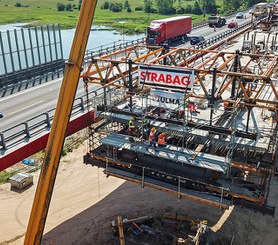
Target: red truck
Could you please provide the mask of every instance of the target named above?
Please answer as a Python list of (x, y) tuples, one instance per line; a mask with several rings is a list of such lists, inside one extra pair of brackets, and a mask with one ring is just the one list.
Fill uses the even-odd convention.
[(183, 39), (191, 32), (191, 28), (192, 20), (190, 16), (176, 16), (178, 17), (174, 17), (158, 20), (153, 20), (150, 25), (147, 29), (147, 36), (146, 41), (148, 45), (159, 45), (164, 43), (169, 44), (174, 41), (179, 39)]

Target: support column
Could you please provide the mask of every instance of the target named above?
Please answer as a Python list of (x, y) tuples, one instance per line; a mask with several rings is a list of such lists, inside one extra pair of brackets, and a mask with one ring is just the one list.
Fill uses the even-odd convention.
[(215, 68), (217, 67), (213, 68), (213, 73), (212, 86), (210, 98), (210, 108), (211, 106), (210, 115), (210, 127), (212, 124), (213, 108), (215, 100), (215, 86), (216, 82), (217, 68)]
[[(233, 71), (236, 72), (237, 72), (238, 68), (239, 54), (239, 50), (236, 50), (236, 55), (234, 63), (234, 67)], [(235, 77), (233, 78), (232, 87), (231, 94), (230, 98), (234, 98), (235, 96), (236, 80), (238, 79)]]
[(133, 88), (132, 73), (132, 60), (130, 59), (128, 60), (129, 72), (129, 91), (128, 89), (129, 93), (129, 97), (130, 111), (132, 111), (132, 98)]
[(249, 124), (250, 116), (252, 108), (253, 107), (247, 106), (248, 113), (247, 116), (246, 132), (247, 134), (248, 132)]

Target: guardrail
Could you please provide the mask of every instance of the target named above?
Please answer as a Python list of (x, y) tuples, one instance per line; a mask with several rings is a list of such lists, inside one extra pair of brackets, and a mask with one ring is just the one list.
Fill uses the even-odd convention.
[(103, 55), (109, 54), (125, 48), (128, 47), (135, 45), (141, 44), (145, 42), (145, 37), (134, 40), (128, 41), (124, 41), (124, 42), (121, 40), (114, 42), (113, 43), (111, 46), (106, 45), (102, 45), (99, 47), (85, 51), (84, 61), (82, 62), (86, 63), (90, 61), (87, 60), (90, 59), (92, 57), (99, 57)]
[[(50, 130), (53, 121), (55, 110), (54, 108), (27, 120), (1, 132), (0, 133), (0, 155), (4, 153), (7, 150), (19, 144), (24, 142), (28, 142), (31, 138), (39, 135), (40, 133), (45, 132)], [(71, 117), (81, 114), (85, 113), (86, 109), (89, 105), (90, 110), (97, 111), (97, 107), (105, 105), (111, 105), (111, 103), (117, 103), (124, 98), (126, 93), (123, 91), (119, 94), (115, 93), (115, 88), (106, 88), (106, 94), (104, 97), (104, 89), (101, 87), (90, 92), (89, 97), (93, 97), (93, 101), (89, 101), (89, 102), (82, 97), (79, 97), (75, 99), (71, 115)], [(105, 96), (106, 100), (103, 100)], [(95, 95), (91, 96), (90, 95)]]
[(218, 41), (223, 40), (223, 38), (224, 38), (233, 34), (253, 23), (251, 20), (240, 25), (236, 28), (231, 28), (231, 29), (221, 33), (209, 39), (208, 39), (201, 43), (194, 45), (194, 49), (203, 49)]
[[(86, 59), (90, 58), (91, 57), (98, 57), (102, 55), (112, 53), (118, 50), (135, 45), (142, 44), (140, 43), (145, 43), (145, 37), (135, 40), (123, 42), (124, 41), (120, 40), (112, 43), (114, 44), (110, 46), (104, 45), (103, 45), (99, 47), (92, 49), (86, 51), (85, 56), (84, 62), (86, 63)], [(209, 23), (205, 20), (204, 20), (197, 23), (193, 23), (192, 25), (192, 29), (195, 29), (206, 25)]]
[(34, 77), (30, 79), (17, 82), (9, 85), (3, 86), (0, 90), (0, 97), (5, 97), (6, 95), (10, 95), (14, 93), (19, 92), (22, 90), (24, 90), (47, 82), (62, 77), (64, 72), (64, 68), (62, 68), (45, 74)]
[[(54, 115), (56, 109), (54, 108), (50, 110), (40, 114), (22, 123), (20, 123), (10, 128), (0, 132), (0, 150), (6, 150), (20, 143), (29, 141), (29, 139), (40, 134), (41, 132), (50, 130)], [(72, 112), (72, 116), (85, 111), (84, 98), (80, 97), (75, 100)]]

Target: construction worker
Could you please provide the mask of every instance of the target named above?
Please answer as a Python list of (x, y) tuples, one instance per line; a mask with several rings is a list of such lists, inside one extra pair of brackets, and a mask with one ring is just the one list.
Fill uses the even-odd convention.
[(166, 132), (162, 132), (158, 137), (158, 146), (166, 146), (165, 133)]
[(156, 131), (157, 130), (153, 127), (150, 132), (148, 140), (149, 140), (150, 144), (150, 146), (154, 146), (156, 149), (155, 137)]
[(134, 117), (131, 117), (128, 125), (128, 132), (132, 134), (134, 133), (135, 129), (134, 121)]

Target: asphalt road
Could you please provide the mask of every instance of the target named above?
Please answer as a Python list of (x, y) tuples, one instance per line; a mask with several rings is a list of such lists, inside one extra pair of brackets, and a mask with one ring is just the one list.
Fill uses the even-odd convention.
[[(39, 85), (35, 87), (0, 99), (0, 110), (4, 115), (4, 117), (0, 119), (0, 132), (35, 116), (51, 109), (55, 108), (61, 84), (62, 78), (57, 79), (42, 85)], [(192, 32), (188, 37), (186, 41), (183, 45), (183, 47), (192, 47), (189, 42), (190, 36), (195, 35), (203, 35), (207, 39), (208, 39), (227, 30), (227, 25), (220, 27), (216, 28), (216, 32), (213, 28), (206, 26), (195, 29)], [(247, 19), (235, 19), (235, 17), (229, 17), (227, 20), (227, 24), (234, 19), (240, 24), (251, 19), (251, 15), (246, 13)], [(76, 96), (77, 97), (84, 95), (84, 91), (83, 82), (81, 81), (78, 88)]]

